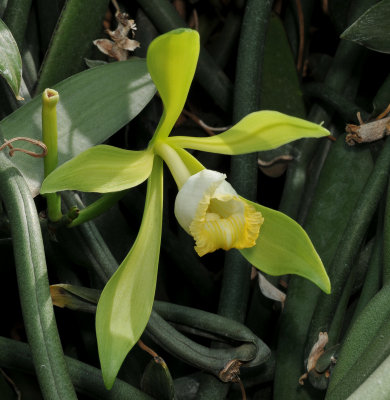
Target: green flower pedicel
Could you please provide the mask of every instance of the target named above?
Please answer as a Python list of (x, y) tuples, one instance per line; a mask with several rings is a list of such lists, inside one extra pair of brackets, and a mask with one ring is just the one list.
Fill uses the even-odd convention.
[(96, 328), (99, 352), (103, 376), (107, 388), (111, 388), (124, 358), (140, 337), (146, 326), (152, 309), (156, 282), (161, 238), (162, 214), (163, 161), (167, 164), (180, 190), (175, 203), (175, 214), (180, 225), (195, 239), (197, 252), (200, 256), (218, 249), (238, 248), (244, 257), (257, 268), (271, 275), (298, 274), (312, 281), (326, 293), (330, 293), (330, 282), (322, 263), (305, 231), (293, 220), (280, 212), (264, 207), (240, 197), (221, 173), (205, 169), (185, 148), (232, 155), (268, 150), (301, 138), (318, 138), (330, 135), (325, 128), (307, 121), (272, 111), (261, 111), (250, 114), (226, 132), (208, 138), (182, 137), (168, 137), (184, 106), (195, 71), (199, 53), (199, 34), (191, 29), (178, 29), (158, 37), (150, 44), (147, 55), (148, 69), (162, 99), (165, 111), (146, 151), (130, 151), (104, 145), (97, 146), (86, 151), (55, 170), (43, 181), (41, 193), (53, 193), (63, 190), (75, 190), (106, 193), (116, 192), (135, 186), (148, 179), (147, 192), (143, 218), (137, 238), (128, 255), (104, 288), (97, 307)]

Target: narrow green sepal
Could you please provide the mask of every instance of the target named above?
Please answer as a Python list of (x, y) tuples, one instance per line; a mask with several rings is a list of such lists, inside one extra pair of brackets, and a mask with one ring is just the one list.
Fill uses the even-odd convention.
[(330, 135), (330, 132), (322, 126), (311, 122), (274, 111), (269, 111), (265, 110), (252, 113), (248, 115), (230, 129), (220, 134), (214, 136), (202, 138), (183, 136), (170, 137), (166, 139), (168, 144), (179, 147), (186, 148), (215, 153), (234, 155), (270, 150), (295, 140), (303, 138), (318, 138)]
[(95, 192), (104, 193), (121, 191), (138, 185), (146, 180), (150, 174), (152, 170), (154, 154), (151, 150), (139, 151), (135, 151), (125, 150), (111, 146), (105, 145), (99, 145), (85, 151), (53, 171), (44, 181), (41, 188), (41, 194), (55, 192), (65, 190), (78, 190), (86, 192)]
[(144, 213), (140, 229), (136, 240), (128, 255), (104, 288), (97, 307), (96, 320), (96, 327), (99, 355), (104, 382), (108, 390), (112, 387), (120, 367), (127, 354), (139, 339), (147, 324), (153, 305), (157, 274), (160, 247), (162, 224), (162, 162), (160, 158), (156, 157), (151, 175), (148, 181), (147, 195)]
[(199, 35), (195, 30), (181, 28), (169, 32), (158, 37), (150, 44), (147, 54), (147, 66), (152, 79), (156, 86), (164, 105), (164, 112), (156, 131), (155, 137), (163, 138), (169, 135), (184, 106), (195, 72), (198, 59), (200, 46), (199, 39)]
[(331, 286), (329, 278), (321, 260), (305, 230), (296, 222), (286, 215), (280, 212), (243, 199), (261, 213), (264, 218), (264, 222), (261, 227), (259, 236), (254, 247), (240, 250), (241, 254), (253, 265), (258, 269), (272, 275), (296, 274), (308, 279), (317, 285), (320, 289), (329, 294), (331, 290)]

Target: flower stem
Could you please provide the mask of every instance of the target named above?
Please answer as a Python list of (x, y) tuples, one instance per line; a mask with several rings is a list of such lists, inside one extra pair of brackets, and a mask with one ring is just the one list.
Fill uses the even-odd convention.
[(168, 167), (180, 191), (181, 188), (191, 175), (191, 174), (187, 167), (179, 155), (174, 148), (167, 144), (161, 141), (156, 141), (154, 148), (156, 153), (164, 160)]
[[(45, 178), (56, 168), (58, 163), (57, 132), (57, 121), (56, 106), (59, 100), (59, 93), (52, 89), (45, 89), (42, 95), (42, 131), (43, 141), (47, 147), (47, 154), (44, 160), (44, 176)], [(62, 218), (61, 205), (61, 199), (58, 193), (51, 193), (46, 195), (48, 212), (48, 216), (51, 221), (56, 222)]]
[(100, 198), (89, 205), (83, 209), (80, 210), (78, 216), (69, 223), (68, 228), (76, 227), (81, 224), (97, 217), (102, 214), (110, 208), (115, 204), (126, 194), (126, 190), (124, 191), (103, 194)]

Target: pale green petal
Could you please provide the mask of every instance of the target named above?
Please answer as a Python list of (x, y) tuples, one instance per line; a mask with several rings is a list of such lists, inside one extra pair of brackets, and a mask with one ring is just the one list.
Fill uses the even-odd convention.
[(246, 200), (251, 205), (261, 212), (264, 218), (264, 222), (261, 228), (255, 247), (240, 250), (243, 256), (258, 269), (272, 275), (296, 274), (301, 276), (310, 280), (318, 286), (326, 293), (330, 293), (331, 288), (329, 279), (322, 262), (307, 234), (301, 226), (289, 217), (282, 213)]
[(129, 188), (133, 187), (145, 181), (151, 173), (154, 155), (152, 151), (148, 150), (142, 151), (131, 151), (105, 145), (99, 145), (85, 151), (56, 169), (44, 180), (41, 189), (41, 194), (67, 190), (78, 190), (86, 192), (96, 192), (103, 193), (120, 191)]
[(125, 357), (138, 340), (147, 325), (152, 308), (154, 297), (157, 275), (161, 236), (162, 220), (162, 163), (160, 158), (156, 157), (152, 173), (148, 181), (147, 197), (141, 227), (136, 240), (130, 252), (103, 290), (97, 307), (96, 318), (96, 327), (99, 355), (104, 381), (107, 388), (111, 388)]
[(181, 112), (184, 106), (195, 71), (199, 54), (199, 35), (196, 31), (189, 29), (181, 28), (169, 32), (158, 37), (150, 44), (147, 54), (147, 63), (148, 69), (162, 99), (164, 106), (164, 112), (159, 125), (156, 131), (156, 136), (163, 138), (168, 136)]
[(290, 116), (274, 111), (259, 111), (248, 115), (230, 129), (220, 134), (214, 136), (202, 138), (182, 136), (170, 137), (166, 139), (167, 143), (174, 146), (193, 149), (215, 153), (234, 155), (268, 150), (273, 149), (292, 141), (303, 138), (318, 138), (330, 135), (329, 131), (320, 125), (298, 118)]

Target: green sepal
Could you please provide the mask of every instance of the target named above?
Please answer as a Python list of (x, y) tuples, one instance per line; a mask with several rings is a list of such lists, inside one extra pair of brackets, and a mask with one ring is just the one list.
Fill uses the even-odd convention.
[(318, 138), (330, 135), (329, 131), (320, 125), (311, 122), (274, 111), (263, 110), (249, 114), (230, 129), (220, 134), (214, 136), (201, 138), (185, 136), (178, 136), (166, 138), (166, 142), (172, 146), (187, 148), (215, 153), (234, 155), (270, 150), (295, 140), (303, 138)]
[(280, 212), (243, 199), (257, 210), (261, 212), (264, 218), (264, 222), (261, 227), (259, 236), (254, 247), (240, 250), (241, 254), (254, 266), (258, 269), (268, 274), (273, 275), (296, 274), (308, 279), (317, 285), (320, 289), (329, 294), (331, 290), (330, 281), (322, 262), (311, 241), (304, 229), (296, 222), (286, 215)]
[(163, 138), (169, 135), (184, 106), (195, 72), (198, 59), (200, 46), (199, 41), (199, 35), (196, 31), (184, 28), (180, 28), (169, 32), (158, 37), (149, 45), (147, 56), (147, 66), (152, 79), (156, 86), (164, 105), (164, 111), (161, 119), (156, 131), (155, 137)]
[(126, 150), (106, 145), (99, 145), (85, 151), (53, 171), (44, 181), (41, 188), (41, 194), (61, 191), (64, 190), (79, 190), (85, 192), (95, 192), (104, 193), (121, 191), (138, 185), (146, 180), (152, 171), (154, 154), (151, 150), (139, 151), (134, 151)]
[(104, 381), (107, 388), (111, 388), (121, 365), (127, 354), (139, 339), (147, 324), (153, 305), (158, 266), (162, 226), (162, 203), (163, 199), (162, 162), (160, 158), (156, 156), (152, 172), (149, 178), (144, 214), (139, 232), (135, 242), (129, 253), (105, 287), (102, 293), (97, 307), (96, 318), (96, 329), (100, 362)]

